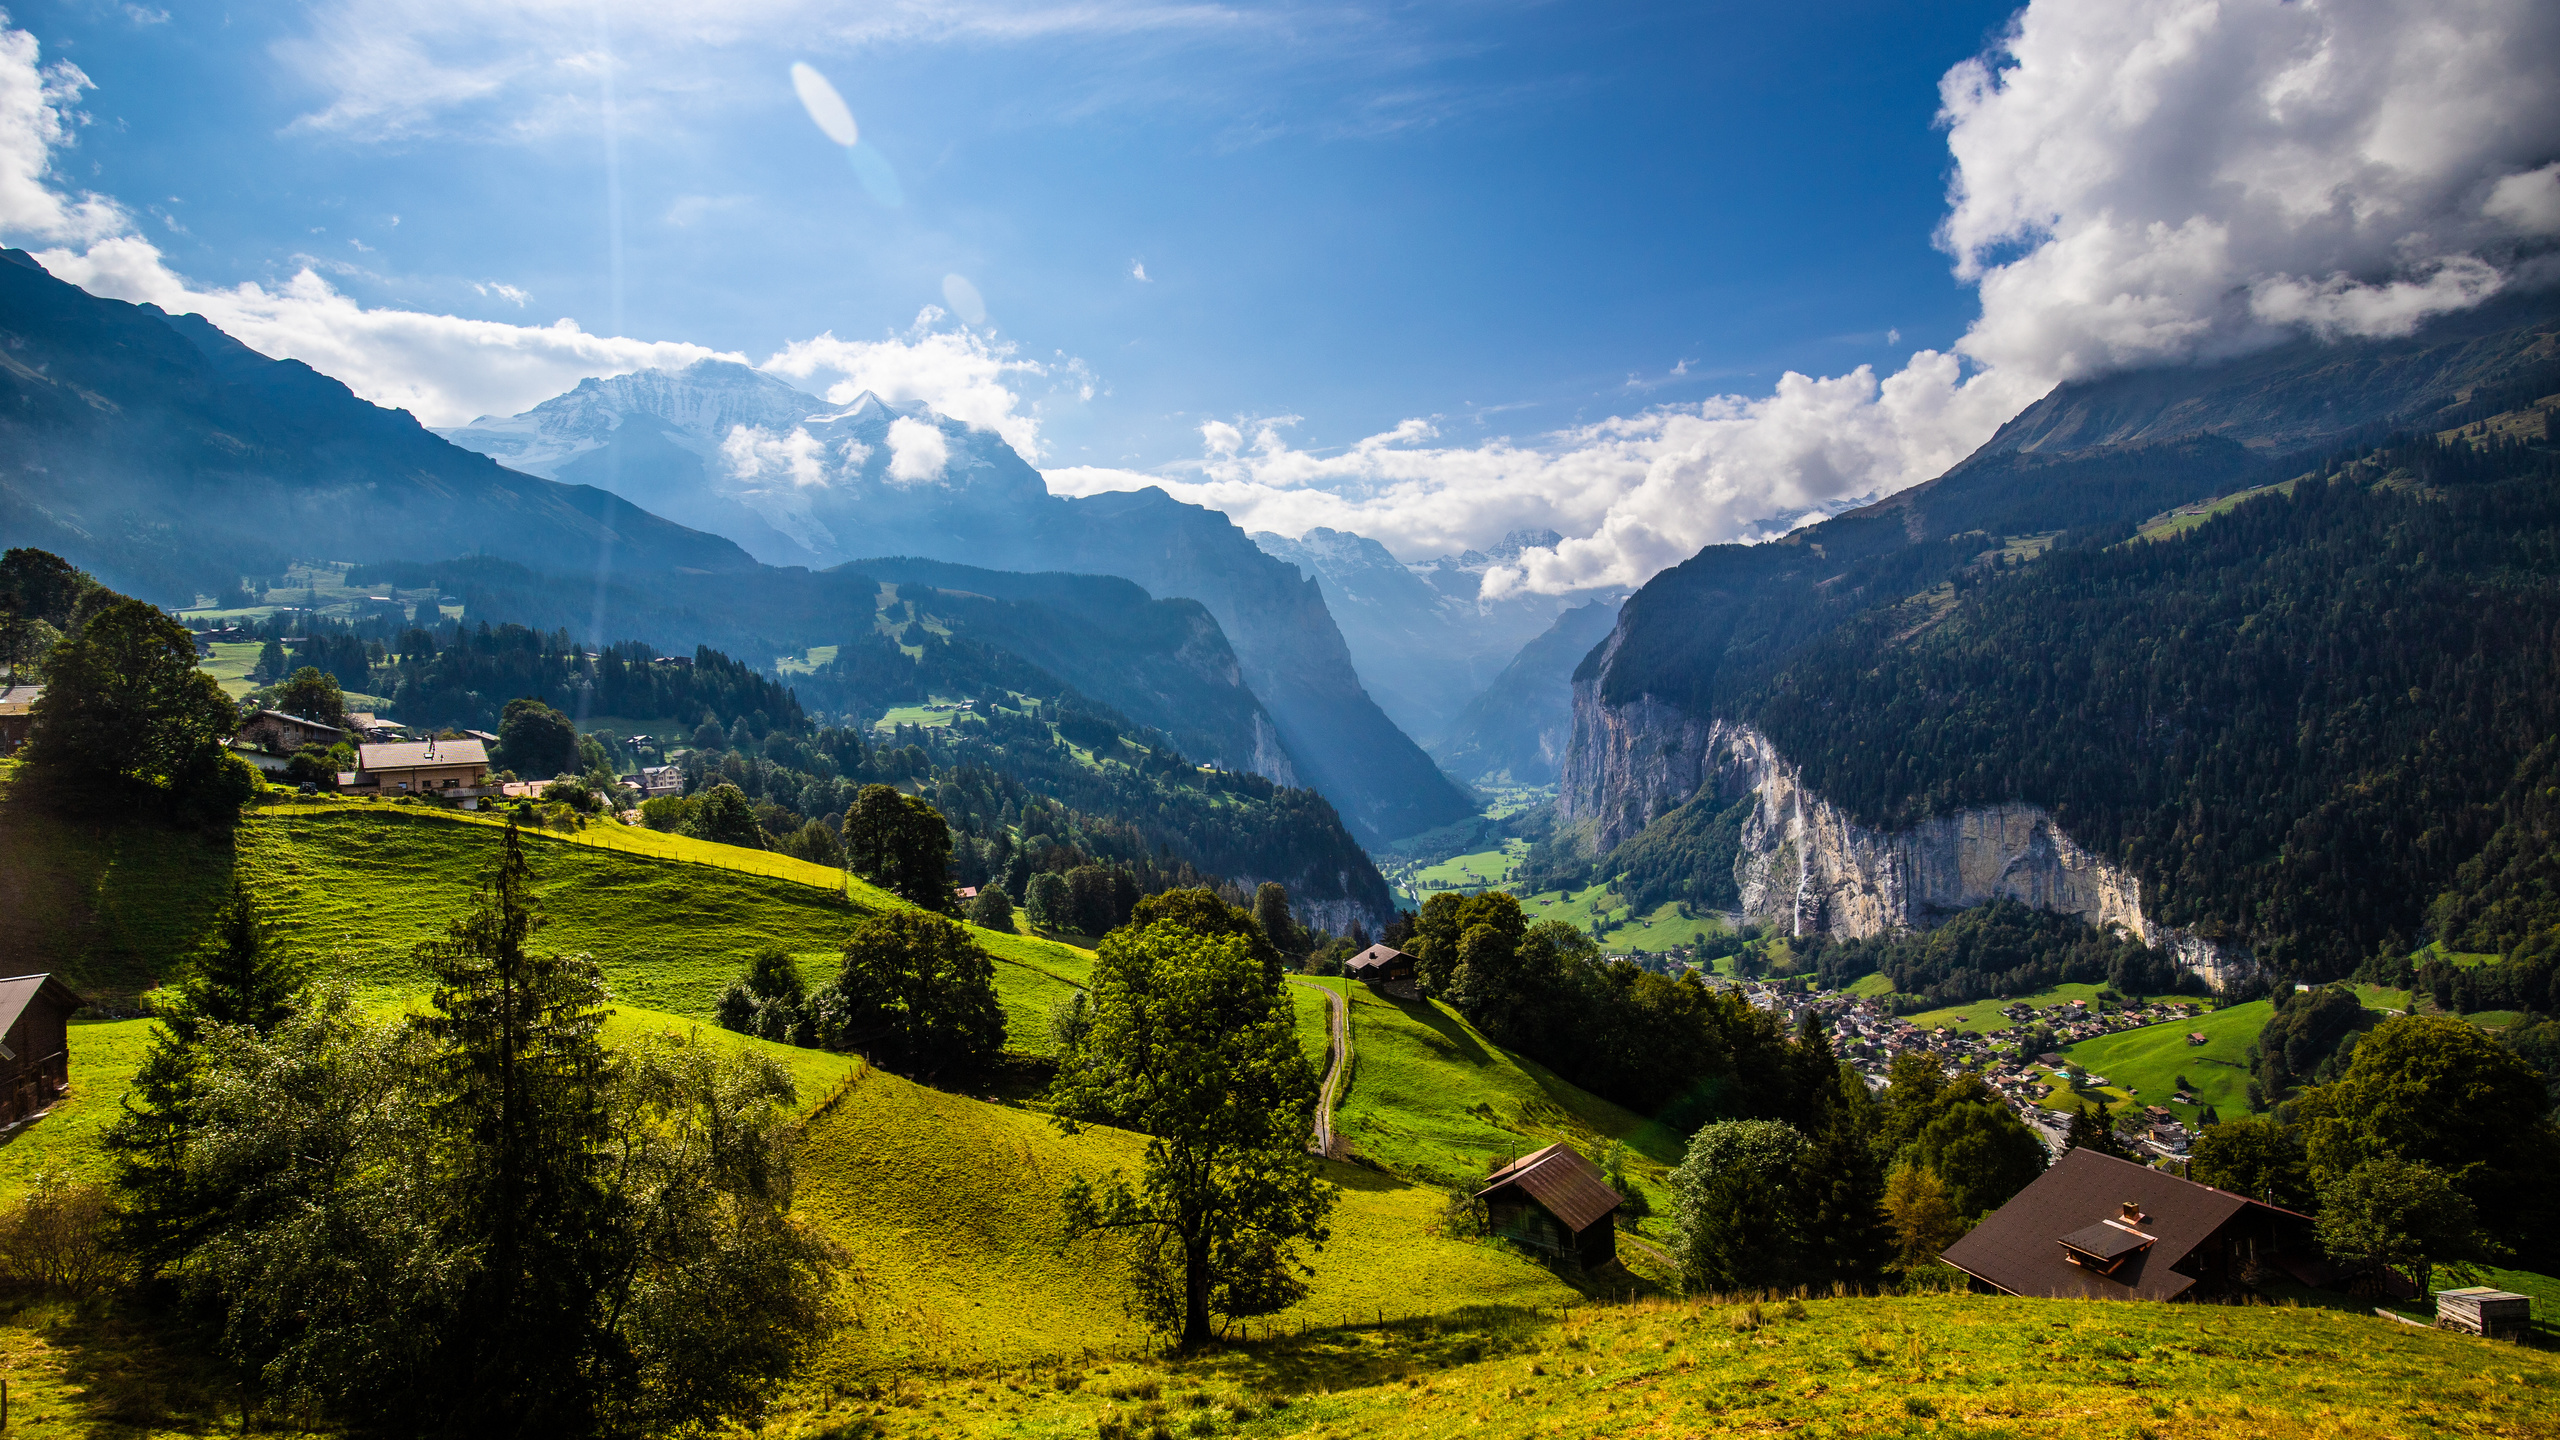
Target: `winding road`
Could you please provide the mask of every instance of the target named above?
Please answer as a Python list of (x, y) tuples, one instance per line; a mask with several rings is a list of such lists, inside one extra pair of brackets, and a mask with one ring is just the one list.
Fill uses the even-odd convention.
[(1330, 988), (1293, 978), (1290, 983), (1323, 995), (1327, 1000), (1330, 1062), (1322, 1083), (1314, 1133), (1309, 1149), (1311, 1153), (1330, 1158), (1335, 1156), (1333, 1116), (1342, 1079), (1347, 1073), (1351, 1054), (1346, 1006), (1342, 995)]

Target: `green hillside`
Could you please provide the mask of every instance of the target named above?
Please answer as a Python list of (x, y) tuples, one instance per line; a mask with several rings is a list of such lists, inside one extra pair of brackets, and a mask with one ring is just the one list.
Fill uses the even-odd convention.
[(1492, 1311), (1442, 1323), (1374, 1327), (1252, 1344), (1186, 1363), (1114, 1361), (1051, 1374), (961, 1378), (899, 1389), (877, 1399), (804, 1392), (761, 1432), (776, 1437), (847, 1435), (988, 1437), (1183, 1434), (1259, 1437), (1382, 1437), (1783, 1434), (2245, 1440), (2369, 1440), (2417, 1435), (2549, 1435), (2560, 1429), (2560, 1374), (2541, 1353), (2343, 1311), (2059, 1302), (1957, 1296), (1735, 1304), (1718, 1301), (1588, 1306), (1554, 1321)]
[(1436, 1001), (1395, 1001), (1353, 981), (1335, 979), (1316, 982), (1348, 997), (1353, 1064), (1336, 1118), (1337, 1132), (1356, 1154), (1402, 1177), (1437, 1186), (1467, 1187), (1504, 1160), (1562, 1140), (1596, 1160), (1612, 1141), (1625, 1141), (1633, 1153), (1631, 1175), (1650, 1196), (1657, 1215), (1668, 1209), (1662, 1176), (1682, 1156), (1684, 1137), (1566, 1082), (1541, 1065), (1496, 1047), (1448, 1007)]
[[(2127, 1104), (2166, 1106), (2192, 1127), (2202, 1106), (2177, 1103), (2172, 1097), (2181, 1073), (2194, 1083), (2190, 1093), (2228, 1119), (2248, 1115), (2247, 1086), (2249, 1075), (2247, 1051), (2273, 1015), (2271, 1002), (2256, 1001), (2207, 1014), (2194, 1021), (2148, 1026), (2076, 1043), (2059, 1052), (2125, 1095), (2123, 1101), (2106, 1096), (2118, 1110)], [(2206, 1045), (2190, 1045), (2186, 1037), (2192, 1032), (2208, 1036)]]

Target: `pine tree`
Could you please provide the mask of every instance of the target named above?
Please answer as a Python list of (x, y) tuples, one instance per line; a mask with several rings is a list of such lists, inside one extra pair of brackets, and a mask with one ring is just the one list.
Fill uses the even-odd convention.
[(153, 1006), (159, 1024), (119, 1116), (103, 1139), (113, 1159), (115, 1184), (123, 1196), (118, 1223), (121, 1237), (149, 1275), (156, 1275), (190, 1248), (217, 1213), (224, 1197), (203, 1194), (189, 1179), (182, 1152), (193, 1123), (194, 1046), (209, 1026), (236, 1026), (268, 1034), (292, 1012), (305, 989), (308, 971), (299, 958), (272, 946), (247, 885), (236, 874), (214, 946), (182, 982), (160, 993)]
[(510, 820), (498, 868), (469, 912), (449, 925), (446, 938), (419, 946), (418, 959), (436, 982), (432, 1013), (418, 1022), (441, 1046), (439, 1103), (456, 1142), (461, 1196), (455, 1223), (481, 1247), (481, 1264), (469, 1287), (454, 1380), (462, 1396), (455, 1418), (525, 1433), (582, 1429), (596, 1376), (579, 1373), (590, 1344), (590, 1303), (609, 1267), (612, 1232), (597, 1163), (611, 1126), (608, 1057), (600, 1038), (606, 991), (592, 958), (535, 953), (528, 944), (541, 927), (518, 829)]
[(2073, 1116), (2066, 1143), (2066, 1149), (2089, 1149), (2098, 1153), (2125, 1159), (2132, 1158), (2126, 1148), (2117, 1138), (2104, 1112), (2094, 1105), (2085, 1103)]

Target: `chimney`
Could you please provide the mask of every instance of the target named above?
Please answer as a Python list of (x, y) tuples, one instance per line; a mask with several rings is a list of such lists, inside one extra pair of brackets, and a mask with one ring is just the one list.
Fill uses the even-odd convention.
[(2146, 1219), (2137, 1202), (2131, 1201), (2122, 1202), (2120, 1218), (2127, 1223), (2138, 1223)]

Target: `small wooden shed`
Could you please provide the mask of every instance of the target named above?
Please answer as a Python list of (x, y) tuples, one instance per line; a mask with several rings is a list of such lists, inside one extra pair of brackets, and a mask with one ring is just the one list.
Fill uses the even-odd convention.
[(2483, 1287), (2469, 1287), (2436, 1292), (2437, 1326), (2491, 1338), (2521, 1338), (2531, 1324), (2531, 1299), (2525, 1295)]
[(1585, 1268), (1603, 1265), (1615, 1260), (1614, 1217), (1624, 1200), (1605, 1180), (1596, 1167), (1569, 1146), (1560, 1142), (1496, 1168), (1475, 1196), (1486, 1204), (1490, 1232), (1532, 1247), (1575, 1256)]
[(0, 1127), (14, 1126), (51, 1105), (68, 1090), (67, 1022), (70, 1014), (87, 1002), (49, 973), (0, 979)]

